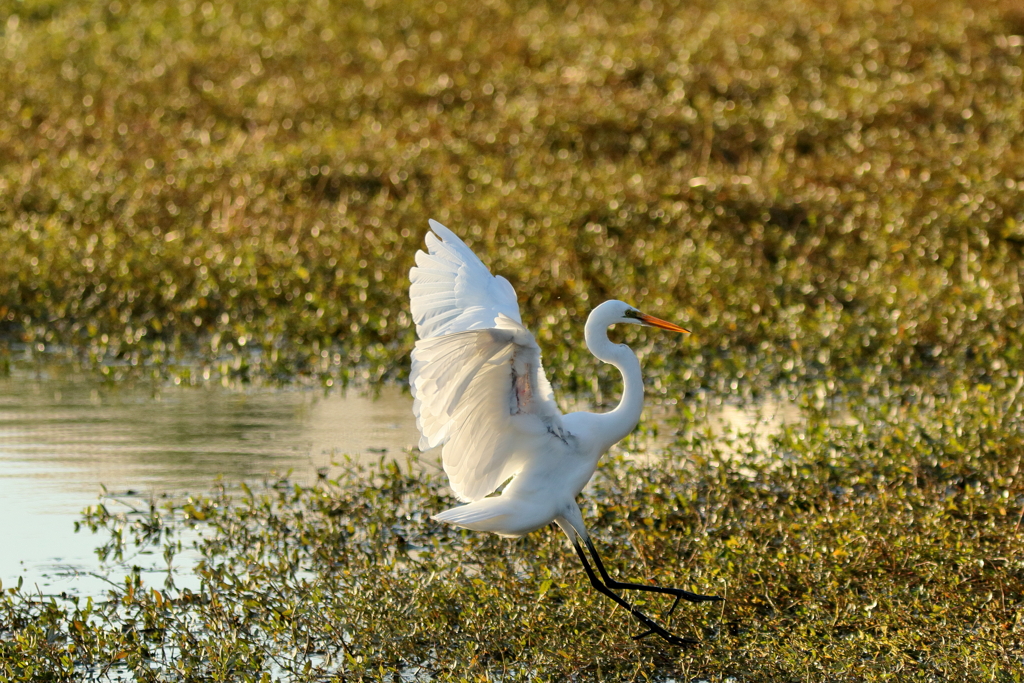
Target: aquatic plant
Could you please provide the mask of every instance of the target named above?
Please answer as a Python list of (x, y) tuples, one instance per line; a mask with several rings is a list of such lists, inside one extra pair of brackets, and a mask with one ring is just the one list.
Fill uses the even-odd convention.
[[(88, 511), (82, 524), (101, 533), (100, 552), (129, 576), (106, 596), (41, 595), (25, 586), (4, 585), (0, 603), (0, 678), (7, 680), (417, 680), (1024, 680), (1022, 336), (1024, 245), (1024, 17), (1014, 2), (702, 0), (554, 5), (523, 2), (278, 2), (61, 2), (0, 2), (0, 371), (43, 354), (65, 355), (113, 378), (145, 372), (179, 381), (312, 381), (330, 385), (404, 378), (413, 340), (405, 277), (430, 216), (446, 222), (514, 285), (559, 391), (604, 396), (613, 378), (580, 354), (579, 323), (593, 304), (613, 293), (695, 330), (685, 345), (624, 333), (643, 354), (649, 391), (679, 412), (641, 429), (680, 431), (667, 457), (654, 468), (621, 459), (604, 466), (586, 496), (588, 516), (615, 569), (726, 596), (719, 612), (677, 611), (680, 630), (702, 637), (696, 650), (665, 649), (631, 641), (627, 618), (603, 609), (556, 532), (537, 532), (509, 553), (506, 541), (436, 525), (428, 515), (452, 504), (440, 479), (386, 465), (361, 473), (343, 467), (315, 486), (231, 487), (135, 514), (106, 502)], [(768, 441), (713, 434), (706, 405), (766, 391), (790, 392), (810, 416)], [(182, 556), (190, 533), (198, 533), (196, 585), (186, 587)], [(162, 584), (149, 585), (132, 562), (169, 565)]]
[(431, 216), (445, 222), (518, 287), (524, 312), (553, 363), (556, 384), (588, 387), (592, 371), (570, 349), (588, 309), (612, 293), (694, 327), (694, 343), (658, 347), (666, 362), (651, 371), (677, 369), (707, 386), (753, 376), (769, 380), (878, 364), (888, 368), (1020, 366), (1024, 227), (1022, 17), (1013, 3), (855, 0), (847, 3), (722, 1), (569, 4), (374, 2), (341, 10), (326, 2), (53, 3), (37, 0), (6, 5), (0, 41), (0, 251), (0, 331), (23, 352), (61, 351), (118, 376), (141, 364), (185, 379), (312, 376), (326, 382), (403, 377), (412, 340), (404, 277)]
[[(790, 426), (763, 443), (740, 434), (712, 437), (706, 408), (693, 405), (669, 454), (651, 468), (620, 458), (604, 464), (582, 500), (597, 540), (615, 572), (642, 573), (646, 579), (714, 591), (728, 598), (714, 609), (677, 609), (672, 618), (679, 630), (701, 637), (699, 648), (675, 648), (656, 641), (632, 641), (631, 618), (595, 594), (560, 532), (553, 527), (514, 541), (455, 529), (428, 518), (453, 503), (443, 479), (422, 464), (382, 464), (365, 470), (346, 462), (313, 487), (272, 480), (259, 487), (228, 487), (153, 509), (118, 508), (112, 499), (87, 511), (82, 525), (101, 533), (101, 552), (115, 565), (118, 556), (129, 577), (102, 598), (51, 596), (6, 586), (0, 601), (0, 676), (8, 680), (102, 680), (115, 673), (141, 680), (650, 680), (1023, 680), (1024, 676), (1024, 546), (1021, 542), (1024, 411), (1009, 390), (962, 385), (921, 385), (890, 402), (848, 401), (841, 420), (834, 411), (810, 411), (808, 423)], [(184, 533), (197, 537), (199, 559), (191, 589), (178, 586), (190, 568), (179, 560)], [(166, 568), (163, 581), (151, 586), (133, 564)], [(651, 596), (643, 608), (656, 614), (670, 605)]]

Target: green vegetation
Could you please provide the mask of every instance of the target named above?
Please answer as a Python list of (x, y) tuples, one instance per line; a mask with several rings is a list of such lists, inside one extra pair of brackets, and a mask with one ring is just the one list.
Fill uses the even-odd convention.
[[(312, 488), (274, 482), (261, 489), (224, 490), (161, 509), (119, 513), (110, 501), (87, 512), (86, 523), (111, 534), (101, 553), (138, 563), (133, 545), (152, 546), (174, 567), (183, 525), (201, 529), (200, 589), (177, 590), (173, 572), (160, 586), (146, 585), (135, 574), (103, 601), (47, 598), (11, 590), (0, 598), (0, 622), (14, 633), (0, 642), (0, 677), (15, 680), (68, 680), (73, 673), (130, 670), (140, 680), (259, 680), (263, 672), (295, 680), (578, 680), (1024, 681), (1024, 559), (1019, 536), (1024, 500), (1019, 469), (1024, 450), (1018, 385), (1006, 391), (988, 387), (919, 386), (915, 399), (885, 404), (860, 402), (840, 424), (810, 407), (809, 423), (785, 430), (763, 447), (742, 438), (712, 437), (705, 409), (688, 416), (672, 451), (679, 454), (647, 470), (617, 459), (600, 469), (584, 509), (612, 567), (623, 576), (719, 593), (728, 599), (719, 605), (681, 605), (671, 627), (703, 640), (699, 648), (675, 649), (655, 639), (633, 642), (637, 624), (590, 587), (561, 532), (553, 527), (514, 542), (437, 524), (427, 514), (454, 504), (439, 478), (384, 465), (368, 472), (351, 469)], [(649, 602), (646, 609), (665, 611), (669, 603)], [(1006, 424), (1019, 427), (1007, 440)]]
[(579, 324), (593, 303), (612, 294), (692, 325), (698, 342), (669, 353), (670, 365), (702, 375), (766, 374), (882, 366), (1022, 364), (1021, 260), (1024, 243), (1024, 82), (1021, 57), (1024, 15), (993, 2), (713, 2), (572, 5), (567, 9), (527, 4), (367, 2), (373, 8), (311, 2), (58, 2), (4, 2), (0, 56), (0, 314), (10, 335), (31, 345), (55, 345), (94, 362), (163, 363), (205, 358), (212, 372), (336, 378), (401, 376), (413, 336), (407, 312), (405, 275), (431, 216), (446, 222), (519, 288), (524, 312), (552, 359), (556, 381), (569, 385), (591, 373), (581, 362)]
[[(668, 461), (648, 470), (619, 460), (601, 470), (584, 510), (622, 575), (724, 594), (722, 606), (681, 606), (671, 626), (704, 642), (686, 651), (628, 638), (632, 624), (592, 590), (554, 529), (513, 543), (435, 525), (427, 516), (450, 504), (441, 480), (384, 467), (312, 486), (228, 490), (136, 516), (91, 509), (84, 522), (111, 535), (101, 552), (128, 557), (135, 540), (175, 557), (184, 527), (202, 528), (199, 590), (146, 586), (136, 575), (103, 600), (39, 596), (6, 585), (0, 602), (0, 679), (57, 681), (128, 670), (139, 680), (343, 679), (502, 680), (1024, 680), (1024, 474), (1024, 116), (1024, 15), (1012, 1), (707, 1), (626, 3), (406, 2), (68, 2), (0, 0), (0, 371), (30, 354), (63, 354), (116, 378), (137, 373), (188, 381), (309, 378), (322, 384), (402, 379), (413, 340), (405, 278), (430, 216), (445, 222), (518, 288), (525, 321), (538, 334), (555, 388), (567, 395), (618, 390), (582, 347), (582, 321), (592, 304), (614, 295), (696, 331), (686, 343), (631, 331), (654, 394), (678, 398), (679, 413), (658, 429), (682, 430)], [(770, 390), (794, 393), (806, 406), (809, 419), (765, 444), (711, 433), (707, 404)]]

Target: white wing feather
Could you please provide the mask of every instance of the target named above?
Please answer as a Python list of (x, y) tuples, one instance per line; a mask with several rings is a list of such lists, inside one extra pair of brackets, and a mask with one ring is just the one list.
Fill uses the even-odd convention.
[(449, 333), (493, 327), (498, 315), (502, 314), (521, 324), (521, 319), (515, 292), (510, 283), (501, 276), (494, 277), (479, 259), (453, 232), (434, 220), (430, 220), (431, 232), (425, 237), (429, 252), (418, 251), (416, 255), (417, 266), (410, 270), (411, 310), (419, 338), (425, 339)]
[(430, 253), (418, 252), (411, 274), (411, 305), (420, 339), (414, 347), (410, 380), (414, 397), (414, 409), (421, 434), (421, 451), (443, 444), (442, 458), (452, 489), (462, 500), (475, 501), (494, 491), (501, 483), (518, 472), (530, 458), (567, 446), (568, 436), (541, 365), (540, 350), (531, 334), (521, 323), (514, 290), (504, 278), (494, 277), (458, 236), (432, 220), (431, 227), (441, 240), (429, 233), (426, 240)]

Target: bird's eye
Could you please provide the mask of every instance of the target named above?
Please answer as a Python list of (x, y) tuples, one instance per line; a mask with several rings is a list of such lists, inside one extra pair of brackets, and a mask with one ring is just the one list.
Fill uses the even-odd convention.
[(639, 319), (641, 314), (637, 309), (630, 308), (624, 312), (623, 317), (628, 318), (635, 319)]

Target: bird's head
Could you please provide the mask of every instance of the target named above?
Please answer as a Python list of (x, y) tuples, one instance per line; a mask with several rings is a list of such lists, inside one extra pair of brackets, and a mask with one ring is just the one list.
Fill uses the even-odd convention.
[(649, 315), (624, 302), (616, 300), (611, 300), (603, 303), (592, 311), (591, 317), (600, 320), (606, 325), (625, 323), (658, 328), (681, 333), (689, 333), (689, 331), (675, 324)]

